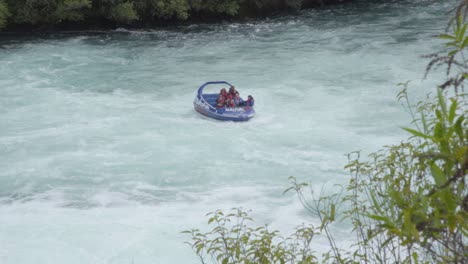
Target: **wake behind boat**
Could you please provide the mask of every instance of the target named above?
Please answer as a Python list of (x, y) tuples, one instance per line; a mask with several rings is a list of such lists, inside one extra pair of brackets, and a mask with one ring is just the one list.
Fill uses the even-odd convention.
[(233, 87), (230, 83), (223, 81), (217, 81), (213, 82), (207, 82), (198, 88), (197, 94), (194, 100), (194, 107), (196, 111), (204, 115), (218, 120), (229, 121), (247, 121), (255, 115), (255, 111), (253, 106), (219, 107), (217, 107), (217, 101), (219, 94), (217, 93), (203, 93), (204, 89), (209, 86), (215, 86), (218, 88), (223, 85), (227, 85), (229, 89), (229, 87)]

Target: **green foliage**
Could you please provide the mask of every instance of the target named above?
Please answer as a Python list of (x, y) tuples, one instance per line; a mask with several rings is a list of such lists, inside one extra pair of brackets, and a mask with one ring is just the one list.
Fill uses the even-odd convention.
[(188, 18), (190, 9), (189, 2), (186, 0), (135, 0), (135, 6), (139, 15), (142, 17), (149, 19), (167, 19), (176, 18), (181, 20), (185, 20)]
[[(130, 24), (138, 20), (142, 22), (156, 22), (164, 20), (177, 20), (181, 21), (189, 19), (191, 15), (196, 14), (196, 17), (212, 17), (241, 16), (245, 14), (255, 14), (258, 10), (266, 14), (281, 10), (292, 9), (300, 9), (305, 0), (0, 0), (0, 29), (8, 24), (15, 25), (20, 24), (41, 26), (46, 25), (53, 25), (68, 21), (83, 24), (89, 21), (93, 23), (110, 22)], [(321, 0), (316, 0), (321, 4)], [(239, 13), (242, 8), (243, 12)]]
[[(462, 84), (464, 80), (468, 77), (468, 73), (466, 59), (464, 53), (464, 51), (468, 44), (468, 38), (465, 34), (468, 25), (464, 22), (461, 14), (457, 14), (455, 21), (452, 25), (452, 32), (439, 35), (440, 40), (446, 40), (445, 47), (446, 45), (446, 50), (438, 53), (431, 54), (427, 56), (432, 59), (426, 70), (426, 76), (431, 69), (440, 67), (441, 66), (446, 66), (447, 80), (438, 87), (444, 89), (447, 87), (453, 86), (456, 92)], [(456, 74), (452, 75), (453, 69), (459, 70)], [(464, 4), (468, 6), (468, 1), (464, 1)]]
[(123, 2), (111, 7), (109, 17), (114, 21), (120, 23), (128, 24), (133, 21), (138, 19), (138, 17), (132, 2)]
[(56, 23), (64, 21), (80, 21), (84, 20), (84, 11), (91, 8), (91, 0), (64, 0), (59, 2), (55, 11), (53, 15), (55, 18)]
[(52, 23), (54, 22), (51, 16), (55, 11), (57, 7), (57, 0), (6, 0), (9, 6), (12, 13), (12, 22), (16, 24), (29, 24), (36, 25), (34, 24)]
[(9, 11), (8, 7), (6, 3), (0, 0), (0, 29), (4, 28), (6, 26), (7, 22), (7, 20), (10, 16), (11, 15)]
[(219, 14), (225, 14), (233, 16), (237, 14), (242, 0), (191, 0), (190, 3), (191, 6), (194, 11), (202, 11), (210, 13)]
[[(388, 146), (376, 153), (371, 154), (368, 161), (361, 161), (359, 153), (349, 154), (349, 163), (346, 167), (353, 176), (346, 186), (346, 195), (341, 199), (336, 199), (341, 193), (324, 197), (304, 199), (304, 190), (307, 185), (297, 183), (293, 180), (292, 189), (296, 190), (305, 208), (322, 222), (321, 229), (329, 239), (331, 250), (329, 255), (334, 262), (383, 263), (468, 263), (468, 257), (466, 244), (468, 232), (467, 222), (468, 216), (468, 189), (465, 185), (468, 174), (468, 112), (466, 98), (467, 94), (459, 93), (457, 88), (463, 89), (465, 71), (468, 65), (464, 59), (466, 25), (459, 16), (453, 28), (453, 34), (444, 34), (441, 38), (449, 40), (447, 55), (440, 56), (451, 59), (438, 61), (449, 66), (456, 65), (457, 72), (447, 71), (447, 82), (441, 88), (454, 87), (452, 95), (437, 88), (437, 95), (413, 106), (409, 102), (406, 83), (403, 90), (398, 94), (398, 99), (406, 102), (413, 119), (414, 128), (402, 128), (409, 133), (411, 138), (395, 146)], [(353, 232), (356, 237), (354, 251), (346, 252), (338, 248), (334, 242), (333, 234), (328, 228), (336, 214), (336, 208), (345, 205), (349, 209), (342, 212), (342, 219), (349, 219), (353, 225)], [(454, 64), (454, 56), (460, 56), (460, 61)]]
[(304, 188), (308, 187), (308, 184), (304, 183), (298, 183), (294, 177), (289, 178), (291, 186), (283, 192), (285, 193), (294, 190), (298, 195), (300, 201), (307, 211), (318, 218), (321, 224), (317, 231), (319, 231), (318, 234), (325, 234), (331, 248), (331, 252), (325, 254), (324, 259), (326, 261), (331, 261), (343, 264), (344, 260), (334, 238), (330, 229), (330, 225), (334, 223), (337, 219), (337, 211), (339, 211), (343, 199), (342, 197), (343, 191), (327, 196), (320, 194), (318, 198), (315, 198), (312, 191), (312, 199), (307, 199), (303, 192)]
[[(355, 228), (364, 234), (372, 234), (360, 237), (361, 246), (378, 241), (385, 241), (376, 247), (393, 254), (393, 261), (409, 261), (413, 255), (430, 262), (461, 262), (466, 259), (464, 242), (467, 238), (467, 191), (465, 184), (468, 168), (468, 125), (466, 121), (467, 111), (461, 106), (465, 96), (461, 94), (448, 99), (439, 89), (437, 97), (432, 101), (419, 103), (415, 113), (422, 117), (415, 121), (416, 129), (404, 128), (412, 135), (411, 139), (396, 146), (390, 146), (379, 152), (371, 155), (372, 161), (360, 162), (358, 158), (351, 161), (347, 167), (354, 175), (347, 189), (354, 194), (347, 197), (347, 201), (352, 201), (353, 207), (346, 213), (355, 223)], [(405, 251), (404, 259), (395, 259), (396, 253)], [(394, 248), (395, 243), (404, 249)], [(369, 257), (369, 249), (364, 256)], [(404, 90), (402, 97), (407, 97)]]
[(85, 19), (84, 12), (91, 7), (91, 0), (7, 0), (12, 14), (12, 22), (16, 24), (30, 24), (34, 25), (39, 24), (56, 24), (65, 21), (81, 21)]
[(317, 260), (310, 248), (310, 243), (316, 232), (313, 227), (304, 225), (296, 227), (296, 232), (287, 238), (281, 237), (278, 231), (270, 231), (266, 226), (262, 226), (254, 228), (249, 227), (248, 223), (253, 221), (246, 212), (239, 209), (232, 209), (231, 213), (226, 215), (220, 210), (208, 214), (208, 224), (214, 226), (210, 232), (204, 233), (197, 229), (190, 230), (182, 232), (191, 235), (191, 241), (188, 242), (203, 264), (208, 259), (212, 263), (253, 264), (262, 263), (266, 264), (271, 263), (317, 263)]
[[(267, 8), (269, 8), (273, 10), (280, 8), (280, 7), (284, 9), (300, 9), (303, 5), (304, 2), (313, 2), (315, 1), (294, 0), (250, 0), (247, 2), (249, 2), (253, 4), (260, 9)], [(316, 1), (319, 5), (323, 2), (320, 0), (316, 0)]]
[[(291, 187), (286, 191), (295, 190), (305, 209), (321, 221), (319, 232), (328, 238), (330, 251), (322, 261), (338, 263), (406, 263), (467, 263), (468, 259), (466, 243), (468, 232), (468, 190), (465, 185), (468, 174), (468, 125), (466, 103), (466, 94), (456, 94), (450, 97), (439, 89), (436, 97), (419, 103), (415, 106), (409, 106), (414, 119), (414, 128), (404, 128), (410, 135), (411, 139), (394, 146), (388, 146), (376, 153), (371, 154), (368, 161), (361, 161), (359, 153), (349, 154), (349, 163), (345, 168), (349, 170), (352, 176), (344, 191), (327, 196), (305, 197), (307, 184), (297, 182), (291, 177)], [(354, 250), (350, 252), (339, 248), (335, 242), (334, 235), (329, 228), (337, 219), (348, 220), (352, 223), (355, 240)], [(406, 88), (398, 94), (399, 99), (409, 102)], [(344, 206), (347, 210), (341, 211)]]

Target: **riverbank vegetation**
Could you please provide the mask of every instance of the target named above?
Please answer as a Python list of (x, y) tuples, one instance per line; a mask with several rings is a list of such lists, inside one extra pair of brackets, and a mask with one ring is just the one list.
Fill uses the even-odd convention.
[(222, 19), (255, 17), (267, 15), (277, 11), (322, 6), (329, 4), (345, 2), (345, 0), (0, 0), (0, 29), (7, 27), (12, 28), (45, 28), (78, 27), (86, 28), (95, 27), (101, 27), (110, 28), (120, 26), (151, 26), (189, 20), (198, 21), (218, 21)]
[[(437, 38), (445, 42), (446, 50), (426, 56), (431, 60), (426, 71), (443, 70), (447, 76), (426, 100), (412, 104), (407, 92), (409, 83), (402, 84), (402, 90), (397, 96), (398, 100), (404, 102), (413, 121), (412, 126), (404, 129), (410, 137), (397, 145), (387, 146), (363, 159), (358, 152), (349, 154), (349, 162), (345, 167), (350, 173), (349, 181), (335, 193), (317, 196), (310, 192), (305, 183), (299, 183), (291, 177), (291, 187), (285, 191), (295, 191), (306, 210), (321, 222), (320, 226), (298, 226), (295, 233), (288, 237), (282, 237), (277, 230), (269, 230), (267, 226), (252, 227), (253, 221), (244, 210), (236, 209), (225, 215), (221, 210), (209, 214), (208, 224), (213, 227), (208, 233), (196, 229), (185, 231), (191, 236), (190, 245), (202, 263), (468, 263), (468, 190), (466, 183), (468, 172), (468, 107), (464, 86), (468, 73), (468, 62), (465, 54), (468, 43), (468, 37), (465, 33), (468, 26), (463, 16), (468, 8), (468, 1), (463, 1), (455, 10), (454, 20), (450, 22), (449, 30)], [(340, 247), (332, 226), (341, 221), (347, 221), (351, 224), (350, 237), (354, 237), (353, 246), (345, 248)], [(316, 236), (324, 236), (329, 243), (329, 251), (319, 256), (310, 246)]]

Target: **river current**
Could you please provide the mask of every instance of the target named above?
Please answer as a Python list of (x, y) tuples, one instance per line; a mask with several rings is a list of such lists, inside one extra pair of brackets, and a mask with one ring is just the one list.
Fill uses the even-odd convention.
[[(317, 220), (307, 215), (293, 194), (281, 194), (288, 186), (288, 176), (294, 176), (319, 190), (323, 187), (346, 182), (349, 176), (343, 168), (347, 161), (344, 154), (358, 150), (368, 154), (387, 144), (395, 144), (409, 136), (399, 127), (409, 126), (410, 116), (396, 99), (399, 83), (411, 80), (410, 93), (416, 100), (434, 89), (438, 79), (432, 75), (423, 80), (427, 60), (420, 56), (442, 49), (441, 43), (431, 37), (444, 30), (453, 1), (358, 1), (357, 3), (279, 16), (260, 21), (183, 26), (163, 29), (44, 33), (24, 35), (0, 33), (0, 264), (40, 263), (197, 263), (197, 258), (186, 243), (189, 237), (179, 232), (192, 228), (206, 229), (206, 212), (237, 207), (251, 209), (257, 225), (266, 224), (287, 234), (302, 222), (317, 224)], [(204, 117), (193, 110), (193, 99), (198, 86), (210, 80), (225, 80), (236, 85), (242, 96), (253, 95), (256, 101), (257, 116), (245, 123), (221, 122)], [(349, 228), (344, 224), (336, 226), (341, 241), (349, 240)], [(318, 253), (326, 249), (325, 241), (318, 239), (312, 246)]]

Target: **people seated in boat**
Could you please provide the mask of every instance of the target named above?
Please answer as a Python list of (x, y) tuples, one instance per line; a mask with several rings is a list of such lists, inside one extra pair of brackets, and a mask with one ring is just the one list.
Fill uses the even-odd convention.
[(235, 106), (241, 106), (243, 102), (242, 98), (241, 98), (239, 93), (235, 88), (235, 86), (231, 86), (229, 90), (229, 93), (233, 98)]
[(250, 95), (248, 95), (248, 99), (245, 101), (244, 101), (243, 105), (246, 106), (254, 106), (254, 98)]
[(225, 107), (226, 99), (225, 101), (224, 97), (218, 97), (216, 106), (217, 108), (221, 108)]
[(227, 99), (228, 92), (227, 92), (225, 88), (222, 88), (220, 91), (219, 95), (218, 96), (218, 100), (221, 98), (225, 100)]
[(238, 92), (235, 88), (235, 86), (230, 86), (229, 91), (229, 95), (230, 93), (233, 97), (237, 92), (238, 95)]
[(233, 97), (234, 103), (237, 107), (238, 106), (242, 105), (243, 101), (244, 100), (240, 97), (238, 92), (236, 90), (236, 94)]
[(221, 89), (216, 102), (217, 102), (216, 107), (219, 108), (228, 107), (249, 106), (253, 106), (254, 104), (254, 100), (253, 98), (250, 94), (245, 102), (240, 96), (239, 93), (235, 88), (236, 87), (232, 86), (229, 88), (229, 92), (227, 92), (225, 88)]
[(233, 98), (231, 94), (228, 94), (227, 99), (225, 102), (225, 106), (228, 107), (236, 107), (236, 105)]
[(229, 94), (233, 96), (233, 98), (237, 96), (238, 97), (240, 96), (239, 93), (235, 88), (235, 86), (231, 86), (229, 89)]
[(218, 96), (217, 101), (216, 99), (217, 104), (217, 108), (221, 108), (224, 107), (227, 99), (228, 94), (225, 88), (224, 88), (220, 90), (220, 94)]

